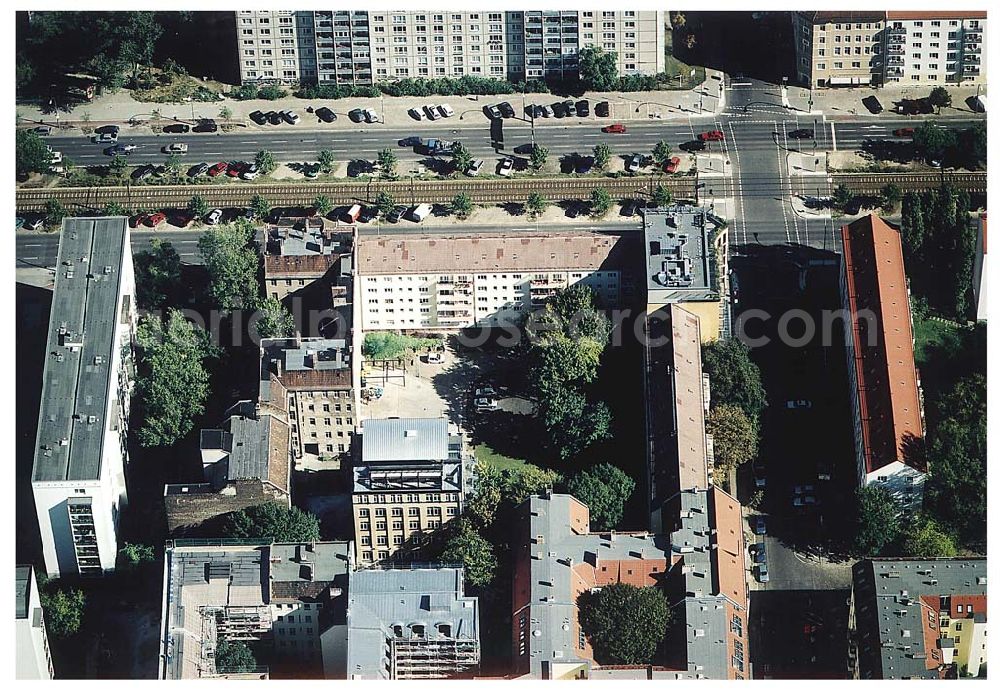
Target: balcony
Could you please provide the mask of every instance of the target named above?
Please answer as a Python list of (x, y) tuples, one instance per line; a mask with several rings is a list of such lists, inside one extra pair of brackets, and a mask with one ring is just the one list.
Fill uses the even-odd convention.
[(887, 54), (904, 54), (904, 45), (901, 41), (897, 43), (890, 43), (887, 47)]
[(965, 55), (963, 59), (964, 63), (968, 65), (981, 65), (981, 57), (976, 55)]
[(893, 77), (900, 78), (904, 75), (904, 71), (902, 67), (887, 67), (886, 71), (887, 77)]
[(965, 34), (964, 39), (965, 43), (982, 43), (982, 34)]
[(976, 76), (980, 75), (980, 66), (976, 65), (966, 65), (963, 67), (963, 71), (966, 76)]
[(893, 27), (888, 27), (887, 32), (889, 36), (905, 36), (907, 32), (906, 28), (903, 26), (891, 26)]
[(890, 66), (896, 65), (900, 65), (900, 66), (904, 64), (904, 59), (901, 57), (889, 57), (885, 63)]
[(982, 51), (981, 45), (975, 44), (977, 45), (966, 45), (963, 50), (967, 54), (980, 54)]

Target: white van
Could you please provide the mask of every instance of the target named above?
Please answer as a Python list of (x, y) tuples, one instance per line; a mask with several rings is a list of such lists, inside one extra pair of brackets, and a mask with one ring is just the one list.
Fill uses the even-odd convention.
[(413, 208), (410, 213), (410, 218), (417, 223), (421, 222), (431, 214), (433, 207), (429, 204), (422, 204)]

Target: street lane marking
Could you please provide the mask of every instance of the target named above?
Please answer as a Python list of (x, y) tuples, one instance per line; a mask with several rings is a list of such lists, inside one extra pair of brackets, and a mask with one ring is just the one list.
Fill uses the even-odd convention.
[(831, 136), (832, 140), (833, 150), (835, 153), (837, 150), (837, 145), (836, 138), (835, 125), (834, 121), (830, 121)]

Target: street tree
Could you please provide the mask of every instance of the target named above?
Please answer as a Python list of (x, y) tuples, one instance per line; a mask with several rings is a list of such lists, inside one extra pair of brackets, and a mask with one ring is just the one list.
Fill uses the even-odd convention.
[(249, 208), (255, 219), (266, 219), (270, 213), (271, 209), (270, 202), (260, 194), (256, 194), (251, 197)]
[(477, 530), (473, 523), (463, 518), (452, 521), (447, 530), (448, 536), (438, 560), (446, 563), (462, 564), (464, 566), (465, 578), (468, 583), (476, 587), (486, 587), (493, 582), (497, 566), (496, 550)]
[(568, 481), (567, 488), (568, 492), (588, 506), (590, 513), (591, 528), (598, 530), (612, 530), (616, 529), (624, 514), (625, 505), (635, 490), (636, 485), (634, 480), (617, 467), (607, 463), (599, 463), (590, 469), (579, 472)]
[(375, 206), (382, 217), (386, 217), (393, 212), (396, 206), (396, 202), (391, 194), (385, 191), (380, 191), (375, 198)]
[(146, 316), (140, 323), (137, 333), (138, 355), (138, 377), (135, 391), (142, 422), (138, 431), (138, 442), (144, 447), (170, 446), (182, 439), (193, 429), (195, 419), (204, 412), (204, 404), (209, 392), (209, 373), (205, 363), (216, 356), (217, 352), (206, 333), (188, 321), (180, 311), (171, 308), (164, 319), (157, 315)]
[(936, 86), (931, 91), (928, 97), (929, 103), (936, 108), (937, 113), (940, 114), (941, 108), (946, 107), (950, 107), (952, 103), (952, 97), (946, 88), (942, 86)]
[(17, 129), (16, 134), (16, 173), (19, 178), (23, 178), (32, 172), (42, 173), (48, 170), (52, 158), (42, 138), (36, 133), (26, 129)]
[(248, 538), (263, 539), (273, 542), (303, 543), (320, 540), (320, 526), (318, 517), (295, 506), (288, 506), (272, 501), (259, 505), (253, 506), (228, 514), (223, 521), (224, 532), (223, 536), (241, 539)]
[(330, 198), (321, 194), (316, 197), (313, 204), (320, 216), (325, 216), (331, 212), (334, 208), (334, 205)]
[(859, 488), (856, 494), (856, 505), (854, 549), (858, 556), (877, 556), (899, 536), (899, 508), (890, 493), (880, 486), (868, 486)]
[(209, 294), (219, 308), (227, 312), (239, 308), (254, 309), (260, 292), (257, 276), (259, 263), (258, 251), (251, 245), (256, 231), (248, 219), (239, 219), (231, 224), (220, 225), (208, 228), (197, 244), (209, 277)]
[(129, 166), (128, 161), (124, 156), (116, 155), (112, 157), (108, 167), (110, 175), (116, 178), (123, 178), (126, 173)]
[(669, 189), (662, 185), (657, 185), (652, 195), (653, 206), (658, 208), (671, 206), (672, 202), (672, 194)]
[(220, 110), (218, 116), (224, 121), (226, 125), (229, 125), (233, 116), (232, 110), (227, 106), (223, 106)]
[(603, 665), (652, 665), (660, 644), (665, 637), (672, 616), (664, 591), (655, 586), (639, 587), (626, 583), (613, 583), (603, 587), (599, 592), (584, 593), (580, 599), (580, 620), (582, 628), (594, 650), (595, 659)]
[(661, 167), (670, 159), (671, 153), (671, 148), (668, 142), (664, 140), (660, 140), (654, 147), (652, 151), (652, 156), (657, 165)]
[(467, 219), (472, 213), (474, 209), (474, 205), (471, 196), (465, 192), (459, 192), (454, 198), (451, 204), (451, 211), (460, 219)]
[(755, 424), (740, 407), (734, 404), (722, 403), (713, 407), (706, 419), (706, 432), (712, 435), (714, 447), (716, 468), (726, 473), (737, 468), (756, 457), (758, 446), (758, 433)]
[(46, 227), (55, 227), (60, 225), (63, 219), (68, 214), (60, 201), (55, 198), (50, 198), (45, 202), (44, 219)]
[(842, 211), (848, 207), (854, 199), (854, 193), (844, 184), (839, 184), (835, 189), (833, 193), (833, 201), (836, 208)]
[(957, 136), (954, 130), (944, 127), (933, 121), (926, 121), (915, 128), (913, 138), (914, 147), (928, 159), (933, 160), (941, 160), (947, 152), (955, 149), (957, 145)]
[(703, 369), (710, 376), (712, 388), (712, 399), (718, 404), (732, 404), (740, 407), (751, 421), (758, 422), (764, 409), (767, 405), (766, 393), (763, 386), (759, 367), (751, 360), (749, 348), (738, 338), (724, 341), (714, 341), (704, 345), (702, 349)]
[(136, 289), (136, 301), (139, 308), (146, 310), (159, 310), (168, 307), (176, 302), (181, 282), (181, 258), (172, 244), (159, 238), (152, 238), (149, 249), (136, 252), (133, 260)]
[(965, 167), (971, 170), (979, 170), (985, 165), (987, 153), (987, 134), (985, 121), (979, 120), (969, 128), (962, 130), (958, 136), (958, 151)]
[(318, 161), (320, 167), (323, 172), (328, 174), (332, 172), (335, 164), (334, 152), (328, 149), (319, 150)]
[(548, 199), (539, 193), (534, 192), (529, 194), (526, 204), (526, 208), (531, 218), (539, 216), (545, 212), (549, 205)]
[(453, 164), (456, 170), (464, 172), (472, 165), (474, 158), (468, 148), (460, 142), (455, 142), (452, 149)]
[(600, 48), (587, 47), (580, 50), (578, 54), (579, 74), (582, 82), (587, 90), (596, 91), (610, 91), (617, 88), (619, 82), (617, 64), (617, 55), (613, 52), (606, 52)]
[(881, 191), (881, 207), (884, 212), (891, 213), (895, 210), (902, 200), (903, 193), (900, 187), (896, 184), (890, 182), (883, 187)]
[(612, 152), (611, 146), (603, 142), (598, 144), (593, 148), (594, 162), (594, 167), (600, 171), (605, 171), (610, 163)]
[(545, 147), (536, 145), (532, 148), (530, 158), (530, 164), (533, 170), (539, 171), (546, 165), (550, 151)]
[(595, 218), (603, 217), (611, 208), (613, 204), (613, 199), (607, 189), (602, 187), (593, 189), (590, 198), (590, 204), (591, 216)]
[(39, 595), (43, 610), (46, 633), (57, 638), (63, 638), (76, 634), (79, 630), (82, 623), (86, 605), (86, 596), (80, 589), (41, 589)]
[(164, 164), (171, 176), (175, 178), (179, 175), (182, 165), (180, 157), (176, 154), (170, 154), (167, 158)]
[(396, 171), (398, 160), (397, 156), (393, 150), (388, 148), (385, 148), (379, 151), (377, 162), (383, 178), (392, 178), (396, 176)]
[(255, 156), (255, 164), (260, 174), (265, 176), (274, 172), (277, 167), (277, 163), (272, 152), (268, 150), (259, 150)]
[(195, 195), (191, 197), (187, 206), (189, 212), (199, 219), (200, 219), (207, 215), (209, 211), (209, 206), (206, 199), (200, 195)]
[(260, 338), (280, 338), (294, 336), (296, 328), (294, 318), (290, 312), (286, 309), (279, 299), (272, 297), (261, 300), (258, 308), (255, 322), (250, 323), (255, 328)]
[(931, 517), (919, 517), (913, 524), (903, 530), (902, 549), (902, 555), (909, 557), (931, 558), (940, 557), (952, 557), (958, 554), (954, 539), (946, 532)]
[(225, 674), (235, 674), (246, 673), (255, 671), (258, 665), (255, 656), (249, 646), (244, 642), (237, 640), (230, 640), (226, 638), (219, 638), (215, 647), (215, 661), (216, 671)]
[(108, 201), (102, 209), (102, 215), (107, 216), (128, 216), (128, 210), (120, 203), (116, 201)]

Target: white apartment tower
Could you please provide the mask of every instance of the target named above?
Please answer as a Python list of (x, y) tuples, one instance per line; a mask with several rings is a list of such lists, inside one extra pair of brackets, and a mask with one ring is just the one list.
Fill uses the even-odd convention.
[(32, 479), (33, 494), (41, 536), (45, 569), (49, 576), (71, 573), (98, 575), (115, 569), (120, 511), (127, 502), (125, 478), (128, 416), (134, 373), (132, 344), (137, 320), (133, 267), (128, 220), (124, 217), (68, 218), (63, 222), (49, 326)]
[(654, 74), (664, 71), (666, 19), (665, 11), (491, 11), (399, 10), (255, 11), (238, 11), (236, 16), (242, 82), (268, 81), (355, 85), (368, 85), (387, 80), (473, 76), (513, 80), (574, 77), (577, 73), (579, 49), (595, 46), (617, 54), (619, 74)]
[(17, 680), (36, 679), (48, 680), (54, 678), (54, 673), (41, 602), (33, 567), (29, 565), (17, 565), (16, 570), (16, 675)]

